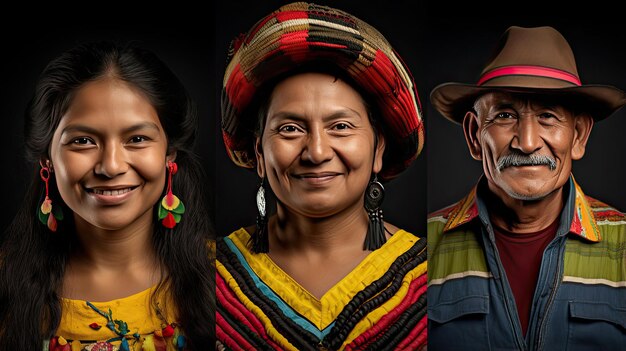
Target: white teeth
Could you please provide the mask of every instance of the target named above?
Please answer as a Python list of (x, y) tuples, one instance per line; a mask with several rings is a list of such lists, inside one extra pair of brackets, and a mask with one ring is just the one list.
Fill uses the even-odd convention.
[(110, 196), (121, 195), (125, 193), (129, 192), (133, 189), (129, 188), (124, 189), (107, 190), (93, 189), (93, 191), (94, 193), (99, 195)]

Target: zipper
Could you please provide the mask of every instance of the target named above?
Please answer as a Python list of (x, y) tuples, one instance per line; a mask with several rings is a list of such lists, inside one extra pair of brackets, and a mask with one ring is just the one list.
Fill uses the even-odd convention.
[[(504, 298), (504, 303), (509, 322), (512, 327), (513, 333), (518, 346), (519, 350), (528, 350), (524, 339), (521, 335), (521, 328), (516, 328), (517, 325), (514, 317), (517, 317), (517, 321), (519, 321), (519, 316), (517, 316), (517, 310), (510, 305), (511, 298), (510, 298), (509, 294), (505, 292), (506, 288), (504, 280), (507, 279), (505, 271), (500, 260), (496, 245), (491, 239), (490, 233), (492, 230), (490, 225), (485, 225), (488, 232), (487, 238), (491, 247), (499, 271), (500, 281), (499, 287)], [(508, 288), (509, 292), (511, 292), (510, 287)]]
[(560, 246), (557, 256), (557, 264), (555, 273), (554, 277), (554, 281), (552, 285), (554, 287), (548, 297), (548, 300), (544, 308), (545, 313), (541, 322), (539, 326), (538, 335), (535, 340), (536, 350), (538, 351), (542, 349), (543, 345), (545, 330), (546, 321), (549, 319), (550, 310), (555, 298), (560, 285), (561, 278), (562, 274), (563, 257), (565, 250), (566, 242), (566, 236), (564, 236), (560, 239), (564, 242)]

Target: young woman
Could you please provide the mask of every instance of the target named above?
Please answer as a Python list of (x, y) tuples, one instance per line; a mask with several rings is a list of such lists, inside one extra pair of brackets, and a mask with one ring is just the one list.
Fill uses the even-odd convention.
[(21, 210), (6, 233), (0, 252), (0, 349), (5, 350), (142, 350), (204, 350), (210, 345), (213, 312), (208, 242), (211, 230), (204, 197), (203, 174), (193, 151), (197, 120), (194, 105), (181, 83), (169, 68), (151, 52), (137, 47), (99, 42), (79, 45), (50, 62), (39, 79), (34, 96), (28, 108), (25, 126), (26, 155), (34, 167), (34, 178)]
[[(240, 229), (217, 242), (217, 349), (327, 350), (348, 349), (418, 349), (426, 346), (426, 241), (385, 221), (380, 208), (385, 194), (382, 183), (398, 176), (417, 157), (423, 142), (423, 129), (415, 86), (407, 68), (376, 29), (343, 11), (308, 3), (293, 3), (282, 7), (263, 18), (234, 43), (231, 59), (225, 73), (222, 106), (222, 122), (225, 144), (231, 158), (239, 166), (255, 169), (261, 180), (257, 193), (258, 218), (256, 226)], [(275, 204), (276, 211), (271, 215), (268, 207)]]

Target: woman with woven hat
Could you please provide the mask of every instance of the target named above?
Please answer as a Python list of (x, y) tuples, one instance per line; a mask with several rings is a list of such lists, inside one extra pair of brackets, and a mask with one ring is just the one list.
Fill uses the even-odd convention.
[[(285, 349), (289, 350), (338, 349), (418, 349), (425, 344), (425, 304), (426, 254), (424, 240), (385, 222), (380, 208), (384, 195), (383, 183), (395, 177), (415, 159), (423, 143), (423, 129), (417, 95), (411, 75), (381, 34), (366, 23), (343, 11), (313, 4), (293, 3), (282, 7), (263, 18), (234, 43), (225, 76), (222, 98), (222, 124), (225, 143), (230, 157), (239, 166), (256, 170), (261, 179), (256, 198), (258, 209), (256, 226), (240, 229), (217, 243), (217, 333), (219, 349)], [(271, 197), (275, 197), (275, 215), (268, 212)]]

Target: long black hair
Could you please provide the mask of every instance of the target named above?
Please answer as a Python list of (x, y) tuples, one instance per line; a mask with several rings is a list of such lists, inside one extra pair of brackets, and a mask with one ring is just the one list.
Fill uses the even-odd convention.
[(183, 332), (187, 338), (189, 349), (208, 350), (214, 337), (214, 295), (208, 244), (213, 235), (208, 209), (205, 175), (193, 150), (198, 124), (195, 106), (188, 93), (174, 73), (152, 52), (133, 45), (120, 45), (110, 42), (94, 42), (79, 45), (62, 54), (47, 65), (40, 77), (33, 97), (26, 111), (24, 131), (27, 161), (32, 164), (32, 181), (20, 210), (7, 230), (0, 251), (0, 350), (41, 350), (43, 340), (51, 338), (60, 324), (61, 308), (59, 292), (69, 254), (78, 244), (70, 208), (64, 205), (57, 189), (53, 174), (50, 178), (50, 196), (56, 204), (61, 204), (65, 217), (54, 234), (38, 221), (37, 212), (45, 194), (45, 187), (39, 176), (39, 161), (48, 158), (48, 151), (54, 132), (76, 93), (85, 83), (109, 76), (119, 79), (141, 90), (153, 105), (164, 128), (168, 143), (168, 154), (175, 152), (178, 171), (172, 181), (176, 195), (185, 203), (186, 211), (180, 223), (173, 229), (165, 229), (158, 221), (155, 209), (152, 243), (164, 273), (153, 296), (165, 291), (173, 298)]

